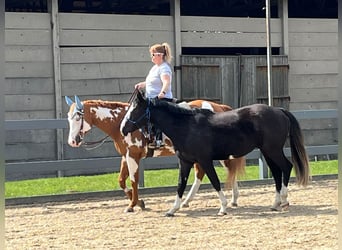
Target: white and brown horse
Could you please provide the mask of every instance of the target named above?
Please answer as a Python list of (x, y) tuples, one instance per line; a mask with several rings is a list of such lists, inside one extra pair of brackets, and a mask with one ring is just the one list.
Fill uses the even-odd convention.
[[(76, 95), (74, 103), (67, 95), (65, 98), (67, 103), (70, 107), (68, 114), (69, 129), (68, 144), (73, 147), (81, 147), (84, 135), (95, 126), (111, 137), (113, 140), (115, 148), (122, 157), (119, 178), (119, 184), (130, 200), (130, 204), (125, 210), (125, 212), (133, 212), (136, 205), (144, 209), (145, 207), (144, 201), (138, 199), (138, 191), (139, 173), (138, 168), (140, 160), (146, 156), (148, 139), (143, 134), (140, 130), (130, 133), (126, 136), (123, 136), (120, 131), (120, 125), (129, 107), (129, 103), (98, 100), (85, 100), (82, 103)], [(232, 188), (232, 195), (231, 204), (237, 207), (238, 192), (237, 175), (243, 173), (245, 168), (245, 157), (229, 159), (220, 162), (228, 169), (227, 183), (230, 183)], [(188, 195), (181, 206), (187, 206), (198, 190), (202, 180), (205, 174), (198, 164), (194, 165), (196, 179)], [(216, 112), (231, 110), (229, 106), (218, 104), (212, 102), (200, 100), (196, 100), (188, 103), (191, 107), (197, 107), (209, 109)], [(171, 140), (164, 135), (164, 145), (166, 146), (154, 151), (153, 157), (162, 156), (169, 156), (175, 154)], [(131, 183), (131, 191), (126, 187), (126, 181), (129, 176)]]

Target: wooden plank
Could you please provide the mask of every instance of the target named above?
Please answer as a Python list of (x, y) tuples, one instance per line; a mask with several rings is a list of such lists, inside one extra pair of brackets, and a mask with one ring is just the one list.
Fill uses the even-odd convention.
[(32, 161), (37, 160), (41, 161), (42, 160), (47, 160), (54, 159), (56, 150), (55, 146), (55, 142), (49, 142), (47, 143), (20, 143), (8, 145), (5, 146), (5, 149), (6, 161), (26, 161), (30, 160)]
[(289, 64), (290, 64), (290, 74), (298, 74), (305, 75), (305, 74), (309, 75), (322, 74), (337, 74), (338, 72), (338, 61), (333, 61), (328, 60), (324, 61), (317, 60), (313, 61), (297, 61), (291, 60)]
[(148, 46), (144, 47), (96, 47), (66, 48), (61, 48), (61, 63), (80, 63), (111, 62), (130, 62), (134, 61), (139, 62), (150, 62), (151, 60), (149, 52), (149, 47)]
[(298, 61), (300, 60), (304, 61), (319, 60), (325, 61), (326, 60), (332, 60), (337, 61), (338, 57), (338, 51), (336, 46), (331, 46), (327, 47), (323, 46), (317, 47), (294, 47), (292, 46), (290, 50), (289, 55), (290, 60), (294, 60)]
[(297, 100), (297, 103), (299, 99), (300, 101), (301, 102), (321, 102), (334, 101), (338, 100), (338, 92), (336, 88), (327, 88), (321, 87), (323, 88), (307, 89), (290, 89), (290, 93), (291, 99)]
[(337, 19), (322, 19), (316, 18), (317, 19), (296, 18), (290, 18), (289, 21), (289, 32), (294, 33), (301, 33), (305, 32), (316, 33), (326, 32), (333, 33), (337, 33), (338, 31), (338, 24)]
[(90, 79), (118, 78), (139, 77), (146, 76), (151, 66), (151, 62), (124, 62), (122, 63), (100, 63), (78, 64), (62, 64), (61, 67), (62, 76), (62, 80), (71, 80), (86, 79)]
[(337, 100), (332, 101), (316, 102), (301, 102), (301, 100), (297, 100), (299, 101), (291, 102), (290, 105), (290, 110), (296, 110), (315, 109), (332, 109), (337, 108)]
[(23, 45), (19, 46), (15, 45), (7, 45), (6, 48), (5, 54), (6, 58), (6, 62), (28, 62), (37, 61), (50, 62), (52, 61), (51, 46), (27, 46)]
[(314, 130), (319, 131), (324, 130), (329, 131), (338, 129), (338, 121), (337, 117), (333, 117), (335, 118), (328, 118), (316, 119), (312, 119), (300, 120), (300, 122), (302, 130), (307, 130), (312, 131)]
[(338, 116), (337, 110), (335, 109), (324, 109), (320, 110), (308, 110), (292, 111), (292, 112), (298, 120), (299, 119), (317, 119), (319, 116), (319, 119), (333, 118), (337, 118)]
[(334, 46), (336, 47), (338, 43), (337, 33), (326, 33), (322, 32), (318, 33), (303, 33), (305, 32), (299, 33), (291, 33), (290, 31), (289, 38), (289, 43), (290, 49), (291, 51), (291, 47), (302, 47), (327, 46)]
[[(55, 114), (57, 119), (62, 118), (62, 101), (61, 90), (62, 86), (61, 77), (61, 73), (60, 64), (61, 66), (60, 57), (59, 37), (60, 32), (58, 8), (58, 0), (51, 0), (51, 13), (52, 35), (53, 69), (55, 93)], [(60, 128), (56, 130), (57, 138), (56, 137), (57, 159), (61, 160), (64, 158), (63, 153), (63, 147), (64, 141), (63, 132)]]
[(16, 120), (35, 119), (40, 119), (44, 118), (49, 119), (55, 118), (54, 115), (52, 108), (51, 110), (46, 110), (22, 111), (18, 110), (10, 111), (6, 111), (5, 114), (5, 120)]
[(169, 41), (171, 46), (173, 47), (172, 40), (173, 42), (173, 33), (170, 31), (140, 31), (142, 30), (130, 31), (125, 30), (123, 31), (101, 30), (62, 30), (60, 36), (60, 46), (123, 46), (148, 47), (152, 45), (157, 42), (164, 41)]
[(5, 98), (5, 103), (6, 111), (25, 111), (46, 110), (54, 110), (54, 95), (48, 95), (6, 95)]
[[(266, 34), (264, 33), (216, 33), (194, 32), (182, 32), (182, 46), (185, 47), (264, 47), (267, 45), (265, 44)], [(277, 33), (272, 34), (272, 47), (281, 47), (281, 35)]]
[(119, 31), (120, 30), (124, 31), (128, 30), (137, 31), (172, 31), (173, 29), (171, 16), (145, 15), (121, 15), (117, 14), (113, 15), (103, 14), (92, 14), (88, 13), (84, 14), (80, 13), (60, 13), (60, 26), (62, 30), (73, 30), (77, 29), (92, 30), (107, 30), (105, 31), (115, 30)]
[(53, 76), (52, 63), (44, 62), (8, 62), (5, 64), (6, 74), (6, 78), (40, 78), (44, 77), (46, 78), (50, 78)]
[[(101, 158), (106, 157), (119, 156), (119, 155), (115, 150), (114, 146), (112, 142), (107, 142), (100, 146), (101, 147), (90, 150), (88, 150), (84, 147), (75, 148), (68, 146), (70, 145), (65, 145), (64, 150), (64, 155), (65, 159), (82, 159)], [(102, 137), (98, 137), (97, 140), (103, 138), (103, 135)]]
[(234, 108), (240, 107), (239, 106), (239, 99), (240, 69), (240, 62), (241, 58), (239, 57), (229, 57), (225, 58), (222, 58), (221, 75), (222, 97), (222, 103), (226, 104)]
[(309, 88), (307, 89), (314, 88), (318, 88), (324, 86), (329, 88), (332, 87), (337, 87), (338, 85), (338, 75), (336, 74), (323, 74), (307, 75), (289, 74), (289, 85), (293, 88)]
[(53, 94), (54, 92), (52, 78), (9, 78), (5, 80), (4, 88), (2, 90), (6, 95), (15, 94), (19, 95), (40, 94)]
[[(42, 129), (35, 129), (37, 128), (31, 129), (28, 128), (24, 129), (17, 129), (9, 128), (9, 126), (14, 125), (14, 126), (18, 125), (22, 126), (23, 124), (27, 124), (27, 122), (20, 123), (17, 120), (15, 124), (13, 121), (5, 121), (6, 137), (6, 143), (9, 144), (14, 145), (20, 143), (41, 143), (52, 142), (56, 140), (56, 137), (55, 128), (51, 129), (44, 128)], [(57, 127), (59, 126), (57, 121), (54, 122), (57, 123)]]
[(5, 28), (8, 29), (26, 29), (30, 30), (37, 29), (49, 30), (51, 28), (50, 23), (50, 14), (48, 13), (39, 13), (17, 12), (6, 12), (5, 15)]
[[(194, 16), (181, 16), (181, 28), (182, 32), (193, 31), (213, 31), (230, 32), (234, 33), (238, 32), (253, 33), (265, 33), (266, 29), (265, 20), (261, 18), (245, 18), (223, 17), (216, 17)], [(281, 33), (281, 19), (271, 19), (272, 33)]]
[(24, 120), (6, 120), (5, 123), (5, 129), (10, 131), (13, 130), (26, 130), (55, 129), (61, 129), (68, 128), (68, 123), (67, 119), (28, 119)]
[(82, 95), (89, 95), (90, 93), (94, 96), (101, 95), (115, 94), (132, 93), (135, 84), (145, 79), (145, 77), (138, 78), (115, 78), (103, 79), (81, 80), (63, 80), (62, 96), (69, 95), (75, 95), (73, 94)]
[(51, 44), (51, 31), (47, 30), (6, 30), (5, 33), (5, 44), (8, 45), (30, 45), (28, 46), (35, 45), (50, 46)]

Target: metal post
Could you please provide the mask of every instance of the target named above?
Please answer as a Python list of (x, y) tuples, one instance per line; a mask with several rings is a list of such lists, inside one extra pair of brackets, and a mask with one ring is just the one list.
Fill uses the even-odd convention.
[(271, 106), (273, 105), (272, 86), (272, 59), (271, 40), (271, 36), (270, 17), (270, 0), (266, 0), (266, 27), (267, 47), (267, 70), (268, 90), (268, 105)]

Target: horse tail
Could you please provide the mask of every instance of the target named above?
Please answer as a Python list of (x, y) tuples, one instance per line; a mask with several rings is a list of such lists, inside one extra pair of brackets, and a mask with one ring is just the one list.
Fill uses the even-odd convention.
[(231, 189), (234, 182), (235, 183), (237, 181), (237, 177), (244, 175), (245, 175), (245, 169), (246, 161), (245, 157), (238, 157), (240, 158), (228, 159), (223, 161), (224, 166), (226, 167), (228, 172), (226, 181), (226, 185), (225, 183), (227, 189)]
[(294, 165), (297, 179), (297, 183), (300, 185), (306, 186), (310, 178), (310, 174), (308, 158), (304, 145), (304, 141), (301, 129), (298, 121), (293, 114), (286, 110), (281, 109), (288, 118), (289, 118), (290, 122), (290, 128), (289, 135), (292, 158), (292, 161)]

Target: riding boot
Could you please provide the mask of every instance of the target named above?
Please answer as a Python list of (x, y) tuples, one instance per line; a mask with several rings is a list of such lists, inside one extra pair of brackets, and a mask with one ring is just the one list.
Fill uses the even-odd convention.
[(159, 128), (155, 128), (155, 141), (149, 144), (149, 148), (157, 149), (164, 146), (162, 139), (162, 132)]

